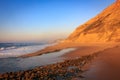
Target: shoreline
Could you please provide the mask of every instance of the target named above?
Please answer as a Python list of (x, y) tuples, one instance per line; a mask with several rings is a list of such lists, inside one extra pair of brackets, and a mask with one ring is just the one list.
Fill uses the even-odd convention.
[[(33, 53), (27, 54), (21, 56), (17, 56), (20, 57), (24, 58), (29, 57), (38, 56), (44, 54), (52, 53), (53, 52), (57, 52), (64, 49), (71, 48), (76, 48), (81, 49), (79, 48), (83, 47), (81, 48), (86, 47), (82, 53), (88, 54), (86, 53), (90, 54), (88, 53), (93, 53), (94, 51), (98, 52), (99, 50), (103, 50), (103, 49), (117, 45), (117, 43), (87, 43), (89, 44), (81, 43), (70, 43), (72, 42), (68, 43), (70, 42), (66, 43), (62, 42), (63, 43), (59, 43), (55, 45), (49, 46), (43, 49)], [(89, 47), (90, 48), (92, 49), (90, 51)], [(100, 49), (95, 48), (97, 47)], [(91, 48), (95, 47), (94, 48), (94, 49)], [(88, 52), (85, 51), (89, 50), (88, 51)], [(89, 48), (87, 48), (88, 46)]]
[(24, 71), (12, 72), (1, 74), (0, 75), (0, 79), (18, 79), (29, 80), (27, 79), (31, 80), (36, 79), (49, 80), (47, 79), (51, 80), (55, 79), (56, 80), (63, 79), (67, 80), (70, 79), (70, 80), (77, 77), (79, 78), (83, 78), (82, 74), (84, 71), (82, 69), (83, 66), (88, 63), (95, 57), (99, 54), (96, 53), (94, 54), (93, 54), (86, 56), (82, 56), (81, 58), (73, 59), (66, 60), (62, 62), (57, 63), (44, 66), (37, 67), (33, 69)]
[(68, 48), (70, 49), (65, 49), (58, 52), (48, 53), (50, 54), (45, 54), (37, 56), (30, 57), (24, 58), (18, 58), (20, 57), (12, 58), (4, 58), (0, 59), (0, 73), (11, 72), (22, 70), (25, 70), (32, 69), (38, 66), (42, 66), (55, 63), (60, 62), (65, 60), (67, 58), (61, 57), (62, 55), (72, 51), (76, 49), (72, 48)]
[[(90, 62), (92, 62), (90, 61), (95, 59), (93, 58), (98, 56), (98, 53), (99, 55), (102, 51), (106, 51), (107, 49), (111, 49), (115, 47), (117, 45), (115, 44), (116, 45), (111, 44), (113, 45), (107, 44), (109, 45), (96, 45), (99, 46), (99, 50), (95, 45), (91, 46), (87, 45), (87, 50), (85, 45), (84, 44), (85, 49), (84, 47), (83, 51), (81, 51), (80, 47), (84, 45), (78, 46), (79, 45), (75, 46), (77, 45), (74, 46), (78, 49), (74, 51), (72, 51), (70, 52), (65, 55), (62, 56), (69, 57), (72, 55), (71, 54), (77, 55), (75, 56), (79, 55), (81, 56), (76, 57), (76, 58), (74, 57), (70, 59), (70, 58), (69, 59), (62, 62), (59, 62), (57, 63), (44, 66), (37, 67), (32, 69), (23, 71), (13, 72), (8, 73), (0, 74), (0, 79), (9, 78), (11, 77), (9, 76), (13, 76), (10, 78), (16, 78), (16, 79), (20, 78), (18, 79), (24, 78), (24, 80), (28, 80), (26, 78), (29, 78), (29, 80), (32, 80), (33, 80), (33, 78), (39, 79), (37, 78), (45, 80), (44, 78), (47, 76), (47, 77), (51, 79), (56, 77), (56, 75), (60, 77), (58, 78), (64, 78), (64, 76), (66, 77), (65, 75), (66, 73), (72, 75), (71, 79), (74, 78), (83, 78), (82, 74), (85, 72), (81, 69), (85, 67), (84, 66)], [(80, 53), (84, 52), (85, 50), (86, 52), (82, 54), (80, 55), (81, 54)], [(50, 70), (52, 70), (54, 71), (49, 73)], [(91, 49), (93, 51), (95, 51), (90, 53)], [(78, 73), (76, 73), (76, 70), (78, 70)], [(32, 79), (31, 78), (31, 77), (28, 77), (31, 75), (32, 77)], [(79, 76), (75, 76), (79, 74), (80, 74)], [(67, 69), (70, 67), (70, 70)], [(44, 75), (45, 73), (46, 75), (45, 77)], [(89, 48), (90, 50), (90, 51), (88, 50)], [(94, 46), (95, 48), (92, 47)], [(78, 53), (79, 53), (79, 54), (75, 54)], [(52, 75), (53, 77), (50, 76)], [(96, 52), (95, 50), (96, 48)], [(72, 74), (71, 72), (72, 70)], [(82, 71), (82, 73), (80, 72)], [(16, 76), (17, 74), (17, 78)], [(39, 74), (39, 78), (38, 76)], [(68, 80), (67, 78), (66, 80)], [(88, 54), (85, 54), (86, 53)], [(41, 72), (42, 71), (44, 72)], [(54, 73), (55, 72), (57, 73)], [(37, 77), (36, 76), (37, 74)]]

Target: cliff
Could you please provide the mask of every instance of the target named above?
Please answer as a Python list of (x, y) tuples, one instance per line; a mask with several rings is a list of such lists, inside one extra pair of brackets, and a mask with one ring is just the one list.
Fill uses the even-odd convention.
[(109, 6), (105, 9), (99, 14), (95, 17), (90, 20), (84, 24), (78, 27), (66, 40), (66, 41), (71, 42), (119, 42), (120, 40), (120, 0), (116, 0), (116, 2), (115, 2), (111, 5)]

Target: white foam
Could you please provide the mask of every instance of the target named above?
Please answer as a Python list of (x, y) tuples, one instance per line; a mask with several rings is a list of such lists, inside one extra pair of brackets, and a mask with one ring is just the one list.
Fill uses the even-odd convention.
[(0, 50), (4, 50), (6, 48), (2, 47), (1, 46)]
[(32, 53), (42, 49), (48, 46), (52, 45), (54, 44), (46, 44), (44, 45), (39, 45), (29, 46), (16, 48), (12, 47), (14, 48), (3, 50), (5, 49), (1, 49), (0, 52), (0, 58), (14, 57), (15, 57), (26, 54)]

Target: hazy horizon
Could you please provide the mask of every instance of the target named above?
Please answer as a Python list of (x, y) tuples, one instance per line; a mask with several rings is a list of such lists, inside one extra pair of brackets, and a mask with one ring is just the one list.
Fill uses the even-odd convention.
[(32, 42), (36, 42), (53, 40), (66, 38), (71, 32), (75, 30), (76, 27), (82, 24), (88, 20), (96, 15), (109, 5), (115, 1), (113, 0), (99, 0), (101, 1), (95, 0), (90, 0), (92, 1), (86, 0), (1, 0), (0, 3), (1, 4), (0, 7), (0, 42), (28, 42), (26, 41)]

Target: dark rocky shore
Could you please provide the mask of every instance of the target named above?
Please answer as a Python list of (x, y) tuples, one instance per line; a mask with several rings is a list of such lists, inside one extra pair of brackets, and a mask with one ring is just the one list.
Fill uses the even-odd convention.
[(85, 78), (82, 75), (82, 74), (84, 71), (82, 69), (83, 66), (91, 61), (94, 57), (98, 55), (98, 53), (94, 53), (94, 54), (86, 56), (82, 56), (84, 57), (73, 59), (63, 61), (65, 62), (61, 62), (54, 64), (52, 64), (44, 66), (37, 67), (33, 69), (24, 71), (12, 72), (1, 74), (0, 75), (0, 80), (71, 80), (75, 78)]

